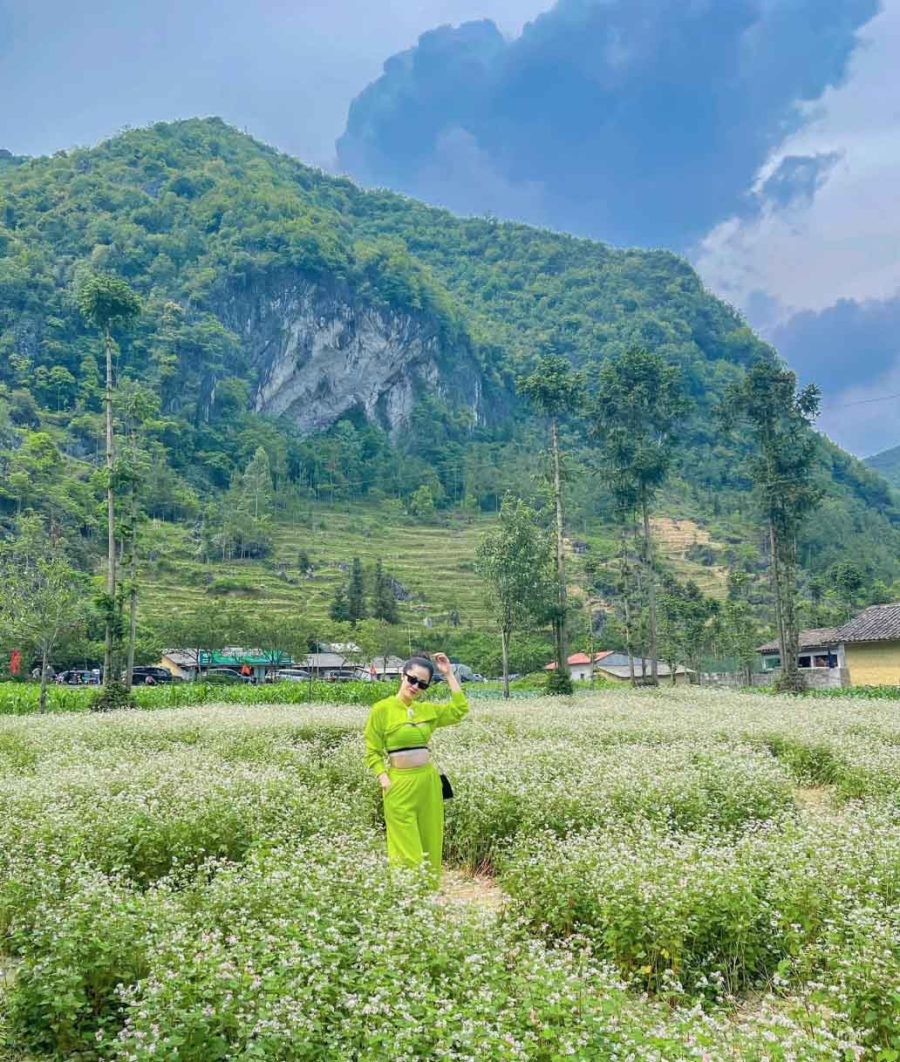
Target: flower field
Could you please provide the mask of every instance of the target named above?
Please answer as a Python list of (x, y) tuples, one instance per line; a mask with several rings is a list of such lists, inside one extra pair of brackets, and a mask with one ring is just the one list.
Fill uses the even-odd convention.
[[(464, 724), (436, 735), (435, 750), (458, 795), (447, 806), (447, 875), (479, 872), (465, 898), (429, 894), (418, 876), (386, 871), (378, 787), (362, 768), (364, 705), (217, 705), (101, 715), (75, 713), (0, 717), (0, 1058), (5, 1062), (48, 1059), (189, 1060), (609, 1059), (900, 1060), (900, 702), (856, 699), (790, 699), (703, 690), (597, 692), (569, 702), (538, 698), (511, 703), (478, 699)], [(493, 875), (504, 902), (479, 903), (478, 883)]]

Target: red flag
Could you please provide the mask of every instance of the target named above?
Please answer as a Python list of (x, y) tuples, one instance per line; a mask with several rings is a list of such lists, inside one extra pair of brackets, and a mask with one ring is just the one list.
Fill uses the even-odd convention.
[(20, 674), (22, 658), (21, 651), (15, 648), (10, 655), (9, 667), (11, 675), (17, 676)]

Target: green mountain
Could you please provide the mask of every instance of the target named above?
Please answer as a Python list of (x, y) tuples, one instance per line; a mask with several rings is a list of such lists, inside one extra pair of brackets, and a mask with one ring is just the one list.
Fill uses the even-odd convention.
[[(755, 356), (775, 357), (732, 309), (708, 293), (686, 261), (664, 251), (616, 250), (598, 243), (488, 218), (463, 219), (386, 192), (370, 192), (302, 165), (215, 119), (183, 121), (125, 133), (99, 146), (0, 166), (0, 521), (5, 527), (24, 509), (43, 511), (87, 566), (102, 552), (102, 400), (99, 338), (80, 319), (71, 294), (81, 272), (98, 269), (120, 275), (141, 295), (145, 308), (135, 328), (118, 338), (119, 422), (142, 483), (141, 508), (152, 518), (187, 528), (187, 548), (206, 562), (256, 563), (276, 549), (279, 535), (260, 521), (259, 483), (269, 483), (265, 507), (275, 525), (294, 520), (307, 502), (385, 504), (384, 520), (462, 507), (472, 513), (495, 511), (505, 489), (535, 494), (544, 431), (516, 396), (512, 380), (550, 346), (589, 372), (608, 354), (636, 344), (652, 348), (680, 367), (696, 408), (684, 430), (681, 458), (664, 500), (665, 515), (695, 520), (713, 530), (722, 565), (732, 564), (742, 545), (759, 546), (740, 444), (719, 436), (712, 411), (726, 388)], [(827, 499), (807, 531), (801, 558), (808, 569), (821, 569), (851, 554), (875, 578), (889, 582), (900, 575), (900, 519), (887, 483), (878, 475), (822, 438), (818, 463)], [(574, 423), (567, 427), (573, 531), (588, 537), (606, 511), (584, 432)]]
[(865, 459), (865, 464), (876, 471), (895, 487), (900, 488), (900, 445), (871, 456)]

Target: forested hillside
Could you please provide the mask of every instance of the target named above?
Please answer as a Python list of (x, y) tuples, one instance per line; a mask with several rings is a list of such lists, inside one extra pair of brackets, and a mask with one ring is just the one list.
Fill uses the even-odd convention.
[[(660, 512), (706, 524), (731, 551), (721, 562), (759, 553), (742, 443), (722, 436), (713, 413), (726, 389), (755, 357), (774, 357), (730, 308), (707, 293), (686, 262), (666, 251), (616, 251), (601, 244), (486, 218), (462, 219), (389, 193), (367, 191), (304, 166), (214, 119), (178, 122), (126, 133), (97, 147), (34, 160), (0, 159), (0, 519), (6, 530), (28, 508), (43, 514), (83, 567), (93, 568), (103, 547), (102, 341), (80, 317), (72, 295), (80, 276), (91, 270), (117, 274), (140, 295), (144, 306), (135, 327), (117, 337), (117, 421), (144, 517), (186, 525), (196, 559), (253, 562), (271, 553), (281, 515), (302, 510), (304, 499), (333, 503), (364, 498), (425, 522), (442, 509), (494, 512), (506, 490), (539, 496), (543, 428), (516, 394), (514, 380), (548, 349), (563, 354), (584, 371), (588, 391), (597, 365), (611, 353), (646, 346), (680, 368), (692, 407)], [(811, 572), (852, 556), (871, 580), (890, 584), (900, 573), (900, 520), (885, 480), (823, 439), (817, 464), (826, 500), (805, 533), (801, 560)], [(585, 430), (574, 419), (564, 426), (572, 527), (584, 536), (609, 514)]]
[(900, 447), (893, 447), (865, 459), (866, 465), (875, 470), (895, 487), (900, 488)]

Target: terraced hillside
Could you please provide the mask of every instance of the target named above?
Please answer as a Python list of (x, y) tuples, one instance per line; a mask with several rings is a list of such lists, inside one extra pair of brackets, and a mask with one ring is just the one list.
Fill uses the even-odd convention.
[(667, 517), (652, 518), (651, 525), (658, 554), (668, 563), (679, 578), (693, 580), (705, 594), (717, 598), (724, 597), (727, 587), (727, 569), (715, 561), (720, 548), (708, 531), (690, 519)]
[[(313, 507), (304, 521), (278, 524), (273, 555), (264, 561), (251, 560), (203, 563), (197, 559), (188, 531), (181, 526), (157, 524), (151, 554), (144, 568), (142, 596), (146, 616), (153, 617), (224, 601), (245, 601), (249, 607), (298, 612), (312, 619), (325, 620), (338, 585), (346, 580), (353, 558), (358, 556), (367, 570), (380, 558), (386, 572), (396, 580), (402, 622), (440, 622), (452, 611), (458, 611), (461, 623), (484, 627), (488, 621), (482, 583), (474, 571), (474, 557), (479, 542), (492, 523), (492, 517), (453, 514), (440, 523), (424, 525), (379, 505), (355, 503), (347, 508)], [(300, 569), (305, 557), (313, 564), (310, 573)]]
[[(338, 586), (346, 581), (353, 558), (358, 556), (367, 571), (380, 559), (387, 574), (396, 579), (401, 624), (444, 623), (452, 611), (458, 613), (461, 624), (485, 628), (489, 623), (483, 583), (473, 568), (478, 543), (494, 524), (494, 516), (455, 511), (427, 524), (413, 520), (385, 503), (355, 503), (343, 506), (312, 505), (302, 518), (276, 525), (274, 554), (265, 560), (201, 561), (186, 526), (156, 523), (146, 545), (141, 594), (143, 614), (148, 620), (209, 605), (244, 603), (247, 608), (297, 613), (324, 622)], [(672, 568), (682, 579), (693, 579), (705, 593), (719, 597), (724, 591), (725, 569), (692, 558), (691, 547), (717, 548), (707, 531), (691, 520), (654, 519), (657, 552), (662, 564)], [(609, 559), (616, 547), (599, 524), (586, 535), (584, 555), (570, 547), (570, 577), (576, 601), (585, 582), (585, 560)], [(302, 570), (306, 559), (312, 564), (311, 572)]]

